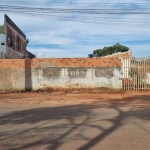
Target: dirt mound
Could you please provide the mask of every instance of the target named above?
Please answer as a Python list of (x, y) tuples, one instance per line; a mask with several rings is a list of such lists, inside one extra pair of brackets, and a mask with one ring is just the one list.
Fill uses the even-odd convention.
[(55, 93), (60, 93), (60, 92), (64, 94), (70, 94), (68, 93), (73, 94), (85, 93), (100, 94), (113, 94), (124, 93), (125, 91), (121, 89), (117, 89), (105, 88), (46, 88), (42, 89), (39, 89), (31, 92), (36, 92), (40, 93), (40, 92)]

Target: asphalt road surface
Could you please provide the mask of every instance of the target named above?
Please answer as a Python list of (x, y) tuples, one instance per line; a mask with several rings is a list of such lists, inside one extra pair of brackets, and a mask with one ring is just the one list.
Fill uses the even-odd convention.
[[(117, 101), (113, 100), (107, 101), (100, 95), (96, 95), (93, 100), (91, 99), (87, 101), (87, 98), (83, 99), (83, 95), (78, 94), (70, 95), (68, 101), (64, 101), (67, 96), (59, 96), (64, 98), (64, 100), (55, 102), (55, 99), (53, 102), (45, 101), (40, 101), (33, 99), (34, 102), (26, 100), (23, 104), (17, 101), (17, 99), (15, 103), (8, 103), (7, 97), (5, 100), (0, 100), (0, 150), (150, 150), (150, 99), (149, 95), (142, 95), (142, 94)], [(110, 94), (109, 97), (115, 96)]]

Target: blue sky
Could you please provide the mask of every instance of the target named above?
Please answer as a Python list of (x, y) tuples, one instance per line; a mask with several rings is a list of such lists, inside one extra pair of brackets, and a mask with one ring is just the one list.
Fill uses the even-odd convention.
[[(29, 45), (28, 43), (27, 49), (34, 54), (39, 58), (67, 57), (88, 57), (88, 54), (90, 54), (96, 49), (102, 48), (105, 46), (110, 46), (119, 43), (128, 47), (132, 50), (133, 56), (138, 57), (146, 57), (150, 56), (150, 2), (147, 0), (118, 0), (98, 0), (32, 0), (32, 2), (28, 0), (27, 1), (19, 0), (1, 0), (0, 9), (0, 24), (4, 24), (3, 18), (5, 12), (16, 24), (26, 35), (29, 40)], [(16, 9), (17, 6), (20, 9)], [(39, 9), (43, 7), (43, 10)], [(134, 12), (138, 12), (137, 14)]]

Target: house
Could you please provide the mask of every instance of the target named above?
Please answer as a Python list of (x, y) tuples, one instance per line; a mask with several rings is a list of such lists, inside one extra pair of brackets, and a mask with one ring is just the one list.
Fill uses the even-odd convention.
[(36, 56), (27, 50), (26, 49), (26, 53), (25, 58), (28, 59), (36, 58)]
[(25, 59), (26, 53), (27, 53), (26, 46), (26, 36), (17, 26), (5, 13), (4, 15), (4, 25), (0, 26), (0, 57), (2, 59)]

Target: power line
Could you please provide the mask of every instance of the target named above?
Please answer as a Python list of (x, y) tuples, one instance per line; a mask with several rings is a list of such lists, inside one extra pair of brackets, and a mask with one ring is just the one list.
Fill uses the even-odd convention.
[[(28, 6), (21, 6), (11, 5), (11, 3), (14, 3), (19, 1), (8, 1), (6, 2), (10, 2), (10, 4), (1, 5), (0, 8), (1, 12), (9, 12), (22, 15), (26, 15), (30, 16), (46, 18), (51, 19), (51, 18), (69, 21), (87, 22), (90, 23), (97, 23), (102, 24), (100, 23), (116, 24), (117, 20), (118, 22), (120, 21), (126, 25), (134, 24), (135, 25), (141, 24), (149, 26), (149, 22), (150, 18), (149, 19), (150, 10), (147, 5), (143, 5), (146, 3), (136, 3), (139, 4), (143, 4), (141, 5), (145, 7), (142, 7), (137, 8), (132, 6), (133, 7), (113, 8), (98, 8), (100, 9), (94, 8), (82, 8), (78, 9), (74, 8), (60, 8), (49, 6), (45, 8), (46, 7), (37, 7), (37, 4), (41, 4), (42, 2), (34, 3), (35, 4), (34, 8), (32, 5)], [(102, 4), (106, 4), (107, 6), (114, 5), (119, 5), (120, 3), (72, 3), (75, 4), (80, 4), (84, 5), (91, 4), (97, 4), (101, 5)], [(53, 4), (60, 4), (64, 7), (64, 3), (60, 2), (48, 2), (44, 3), (44, 1), (43, 4), (48, 4), (46, 3)], [(133, 15), (135, 16), (132, 18), (126, 18), (126, 15)], [(141, 15), (139, 16), (145, 16), (146, 18), (142, 18), (134, 17)], [(20, 5), (26, 2), (19, 2)], [(29, 4), (34, 4), (28, 0)], [(119, 16), (123, 16), (121, 17), (115, 17), (116, 15)], [(121, 2), (121, 5), (126, 4)]]

